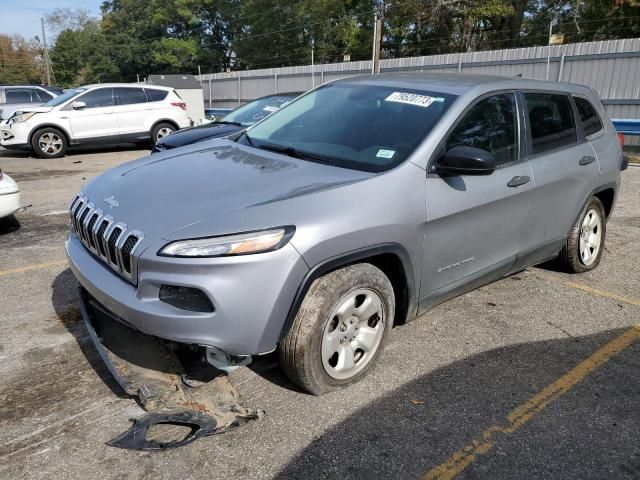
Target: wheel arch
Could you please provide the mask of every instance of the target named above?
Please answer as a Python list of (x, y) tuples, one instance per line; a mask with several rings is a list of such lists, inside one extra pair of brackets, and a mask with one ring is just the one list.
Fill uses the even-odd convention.
[(612, 186), (604, 186), (603, 188), (598, 190), (593, 193), (593, 196), (597, 197), (602, 203), (604, 207), (605, 211), (605, 215), (608, 220), (612, 212), (615, 199), (615, 188)]
[(71, 136), (65, 128), (55, 124), (51, 123), (44, 123), (46, 124), (39, 125), (32, 130), (29, 135), (28, 143), (31, 147), (33, 138), (37, 132), (43, 129), (48, 128), (53, 128), (60, 131), (65, 137), (68, 147), (72, 142)]
[(328, 259), (315, 265), (306, 275), (297, 291), (281, 331), (279, 339), (283, 338), (289, 330), (307, 292), (315, 280), (335, 270), (357, 263), (370, 263), (380, 269), (389, 279), (393, 287), (396, 304), (396, 313), (393, 325), (403, 324), (417, 314), (417, 297), (412, 266), (409, 255), (405, 248), (398, 244), (390, 243), (365, 248), (343, 254)]
[(166, 123), (171, 125), (177, 130), (181, 129), (180, 128), (179, 126), (174, 120), (170, 119), (162, 119), (155, 121), (152, 125), (149, 131), (151, 136), (151, 134), (156, 127), (157, 126), (162, 123)]

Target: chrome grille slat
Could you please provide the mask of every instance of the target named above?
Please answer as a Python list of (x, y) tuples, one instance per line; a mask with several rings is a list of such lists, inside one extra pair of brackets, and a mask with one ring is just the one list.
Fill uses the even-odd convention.
[(111, 268), (131, 282), (135, 284), (137, 277), (137, 265), (134, 253), (144, 237), (141, 231), (128, 229), (127, 225), (121, 222), (116, 222), (112, 216), (105, 214), (85, 197), (78, 196), (70, 203), (69, 210), (72, 227), (80, 241), (88, 250), (99, 258)]

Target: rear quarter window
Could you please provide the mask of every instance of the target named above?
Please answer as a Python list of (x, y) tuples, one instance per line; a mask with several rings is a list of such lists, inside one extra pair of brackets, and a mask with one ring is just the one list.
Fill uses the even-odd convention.
[(537, 92), (525, 92), (524, 96), (529, 120), (533, 154), (538, 154), (577, 143), (577, 131), (571, 102), (568, 95)]
[(156, 89), (149, 88), (145, 88), (148, 97), (150, 102), (160, 101), (164, 100), (167, 96), (168, 95), (168, 91)]
[(583, 127), (586, 136), (589, 136), (603, 130), (603, 124), (594, 106), (587, 99), (579, 97), (574, 97), (574, 99)]

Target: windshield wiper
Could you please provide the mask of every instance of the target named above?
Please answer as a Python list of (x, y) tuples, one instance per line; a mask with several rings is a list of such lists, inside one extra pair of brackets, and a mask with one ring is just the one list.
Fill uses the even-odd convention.
[(219, 120), (220, 121), (216, 121), (213, 123), (219, 124), (232, 125), (239, 126), (243, 126), (242, 123), (238, 122), (229, 121)]
[(298, 150), (292, 147), (288, 147), (276, 145), (261, 144), (256, 147), (257, 148), (284, 154), (294, 158), (310, 160), (330, 165), (336, 165), (335, 159), (324, 155)]

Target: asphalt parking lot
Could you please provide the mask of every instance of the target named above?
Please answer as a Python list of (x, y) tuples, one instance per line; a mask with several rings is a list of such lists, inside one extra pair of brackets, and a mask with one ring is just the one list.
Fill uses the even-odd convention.
[(416, 321), (394, 329), (380, 366), (364, 381), (345, 390), (320, 397), (309, 396), (293, 387), (280, 371), (274, 357), (267, 357), (230, 375), (248, 405), (266, 410), (266, 417), (234, 432), (200, 440), (184, 448), (158, 453), (131, 452), (104, 445), (130, 426), (129, 418), (143, 414), (136, 402), (120, 391), (92, 347), (75, 302), (76, 282), (64, 262), (63, 241), (68, 227), (67, 204), (82, 184), (103, 170), (147, 153), (122, 147), (96, 152), (77, 151), (62, 159), (46, 161), (0, 151), (0, 167), (20, 183), (26, 209), (17, 214), (20, 225), (0, 225), (0, 457), (0, 478), (93, 478), (192, 479), (291, 478), (640, 478), (640, 259), (640, 166), (627, 169), (614, 215), (608, 223), (607, 242), (601, 265), (592, 273), (571, 276), (543, 268), (532, 268), (443, 304)]

